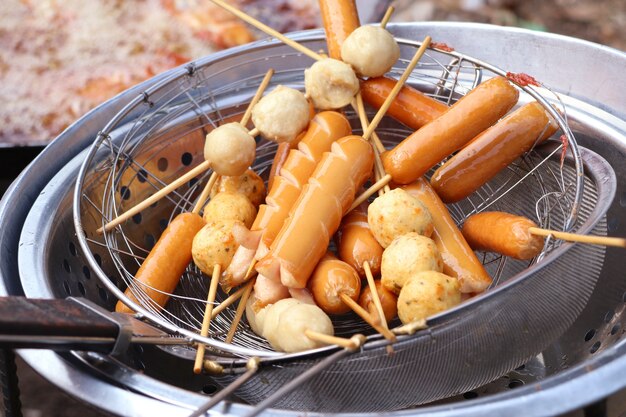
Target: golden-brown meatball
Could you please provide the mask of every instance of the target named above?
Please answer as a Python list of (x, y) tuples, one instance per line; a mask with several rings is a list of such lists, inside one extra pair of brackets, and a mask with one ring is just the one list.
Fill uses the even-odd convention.
[(460, 285), (457, 279), (436, 271), (427, 271), (416, 274), (407, 281), (401, 291), (398, 300), (398, 315), (401, 321), (406, 324), (418, 320), (425, 319), (433, 315), (446, 310), (460, 303), (461, 299)]
[(228, 267), (238, 246), (232, 232), (233, 225), (238, 221), (232, 220), (221, 222), (213, 222), (206, 225), (197, 233), (193, 240), (192, 247), (192, 254), (194, 262), (202, 272), (210, 276), (212, 275), (213, 269), (217, 263), (221, 266), (222, 271)]
[(323, 110), (338, 109), (348, 105), (359, 90), (359, 82), (351, 66), (341, 61), (329, 58), (325, 58), (316, 62), (309, 68), (305, 70), (305, 88), (314, 105), (318, 109)]
[(376, 77), (381, 76), (388, 72), (400, 57), (400, 48), (392, 35), (386, 30), (380, 27), (370, 26), (361, 26), (352, 32), (346, 39), (342, 45), (341, 50), (341, 56), (343, 61), (351, 65), (359, 75), (369, 77)]
[(434, 241), (431, 239), (413, 232), (398, 237), (392, 241), (391, 245), (387, 247), (383, 253), (381, 267), (381, 279), (382, 283), (385, 288), (398, 294), (405, 283), (409, 278), (422, 271), (433, 271), (442, 272), (443, 268), (443, 261), (440, 253)]
[(218, 192), (231, 192), (240, 193), (246, 196), (258, 210), (259, 205), (264, 201), (266, 192), (265, 184), (260, 176), (250, 168), (241, 175), (237, 176), (220, 176), (213, 187), (210, 194), (212, 199)]
[(403, 189), (397, 188), (378, 197), (372, 202), (368, 208), (368, 221), (372, 233), (384, 249), (397, 237), (407, 233), (414, 232), (429, 237), (432, 235), (434, 228), (431, 216), (426, 207), (416, 198), (409, 194)]
[(222, 192), (215, 195), (204, 208), (203, 219), (207, 223), (231, 220), (236, 220), (242, 222), (248, 229), (252, 224), (257, 214), (257, 210), (247, 197), (243, 194), (230, 192)]
[(279, 143), (284, 142), (292, 142), (305, 129), (309, 122), (310, 118), (310, 110), (309, 103), (301, 92), (292, 88), (279, 85), (270, 93), (262, 98), (254, 107), (252, 111), (252, 120), (255, 126), (265, 138)]
[(240, 123), (227, 123), (211, 131), (206, 137), (204, 152), (205, 159), (210, 162), (212, 169), (218, 174), (222, 175), (235, 176), (243, 174), (254, 162), (256, 150), (256, 143), (254, 139)]

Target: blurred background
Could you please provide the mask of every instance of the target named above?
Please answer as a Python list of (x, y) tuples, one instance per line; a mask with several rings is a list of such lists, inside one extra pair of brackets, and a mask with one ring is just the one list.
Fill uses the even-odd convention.
[[(119, 92), (156, 74), (217, 50), (253, 41), (260, 35), (207, 1), (181, 0), (89, 0), (0, 0), (0, 167), (0, 195), (40, 150), (70, 124), (91, 109)], [(511, 26), (572, 36), (612, 47), (622, 51), (626, 51), (626, 0), (398, 0), (392, 21), (459, 21)], [(101, 412), (87, 408), (45, 382), (23, 363), (18, 361), (24, 415), (28, 417), (51, 416), (103, 416)], [(282, 32), (319, 27), (320, 23), (316, 0), (231, 0), (234, 4)], [(365, 21), (377, 21), (390, 2), (365, 0), (358, 2)]]

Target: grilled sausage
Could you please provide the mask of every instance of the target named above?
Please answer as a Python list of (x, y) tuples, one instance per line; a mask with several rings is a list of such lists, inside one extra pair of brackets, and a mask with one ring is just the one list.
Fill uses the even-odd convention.
[(552, 135), (559, 127), (538, 102), (532, 102), (513, 112), (479, 135), (460, 151), (435, 171), (431, 179), (431, 184), (437, 193), (445, 203), (451, 203), (459, 201), (468, 196), (523, 154), (532, 148), (535, 143), (539, 143)]
[(503, 77), (495, 77), (481, 84), (452, 106), (443, 114), (409, 136), (395, 147), (381, 156), (384, 167), (396, 183), (407, 184), (424, 175), (427, 171), (453, 152), (459, 149), (478, 134), (492, 125), (510, 109), (517, 102), (519, 94), (517, 89)]
[(271, 279), (280, 280), (285, 286), (295, 288), (304, 288), (316, 265), (326, 252), (331, 237), (338, 229), (342, 217), (354, 200), (357, 190), (371, 174), (374, 161), (374, 154), (371, 145), (360, 136), (348, 136), (332, 144), (332, 150), (324, 155), (292, 209), (279, 234), (274, 241), (267, 256), (258, 262), (255, 270)]
[(361, 277), (365, 277), (364, 265), (367, 261), (374, 276), (380, 272), (380, 268), (383, 249), (371, 232), (367, 219), (367, 215), (362, 208), (357, 208), (349, 213), (343, 218), (338, 239), (338, 254), (340, 259), (353, 267)]
[[(192, 258), (191, 251), (193, 240), (196, 234), (205, 224), (201, 216), (194, 213), (182, 213), (175, 217), (164, 231), (135, 275), (136, 283), (157, 306), (164, 307), (169, 298), (168, 293), (172, 293)], [(116, 306), (116, 312), (132, 313), (133, 311), (119, 300)], [(130, 287), (124, 293), (130, 299), (141, 304), (133, 293)]]
[(336, 59), (341, 59), (341, 48), (345, 39), (360, 25), (358, 14), (356, 7), (355, 0), (320, 0), (319, 3), (323, 24), (326, 34), (329, 57)]
[(543, 237), (530, 234), (528, 227), (537, 227), (537, 224), (528, 218), (507, 213), (494, 211), (495, 212), (483, 212), (470, 216), (463, 225), (462, 232), (469, 245), (475, 250), (481, 250), (499, 253), (516, 259), (525, 260), (531, 259), (540, 253), (544, 245)]
[(491, 283), (491, 278), (468, 244), (452, 218), (445, 205), (425, 179), (421, 178), (414, 183), (403, 187), (408, 193), (416, 197), (426, 206), (432, 217), (434, 228), (432, 237), (443, 259), (443, 274), (459, 279), (462, 293), (476, 293), (484, 291)]
[[(388, 322), (397, 316), (397, 296), (392, 292), (384, 288), (380, 280), (375, 280), (375, 286), (382, 306), (385, 319)], [(374, 317), (378, 317), (378, 313), (372, 296), (371, 287), (364, 288), (359, 298), (359, 305), (367, 311)]]
[[(435, 119), (445, 112), (449, 107), (445, 104), (432, 98), (405, 84), (391, 104), (387, 112), (388, 115), (409, 127), (416, 130)], [(361, 82), (361, 94), (365, 102), (379, 109), (396, 84), (396, 80), (384, 77), (375, 77)]]
[(341, 299), (340, 294), (344, 294), (356, 301), (360, 295), (361, 287), (361, 280), (355, 269), (348, 264), (332, 256), (327, 255), (317, 265), (308, 283), (309, 288), (317, 305), (325, 312), (329, 314), (342, 314), (350, 311), (350, 307)]
[(281, 169), (285, 162), (291, 150), (295, 148), (297, 144), (296, 142), (283, 142), (279, 143), (275, 153), (272, 165), (270, 171), (268, 179), (268, 184), (267, 188), (271, 189), (275, 175), (279, 174)]

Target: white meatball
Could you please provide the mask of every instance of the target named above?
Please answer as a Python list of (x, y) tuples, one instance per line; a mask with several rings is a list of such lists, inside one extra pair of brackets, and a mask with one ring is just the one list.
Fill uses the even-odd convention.
[(217, 264), (221, 265), (222, 271), (226, 269), (230, 263), (238, 246), (233, 235), (232, 231), (234, 224), (239, 221), (231, 220), (214, 222), (205, 225), (195, 236), (192, 243), (192, 255), (194, 262), (202, 272), (210, 276), (212, 275), (214, 266)]
[(211, 166), (215, 172), (221, 175), (234, 176), (242, 175), (255, 160), (256, 144), (254, 139), (240, 123), (229, 123), (218, 127), (209, 133), (206, 137), (204, 152), (205, 159), (211, 163)]
[(270, 93), (262, 98), (254, 107), (252, 111), (252, 121), (263, 137), (279, 143), (284, 142), (291, 142), (305, 129), (309, 122), (310, 118), (310, 110), (309, 103), (301, 92), (292, 88), (279, 86)]
[(316, 348), (322, 346), (320, 343), (307, 337), (304, 330), (309, 330), (328, 335), (333, 335), (334, 331), (332, 323), (330, 319), (318, 306), (309, 304), (302, 303), (296, 304), (283, 311), (279, 320), (277, 331), (280, 337), (279, 342), (279, 349), (286, 352), (297, 352)]
[(249, 228), (255, 220), (257, 210), (247, 197), (243, 194), (230, 192), (220, 192), (215, 195), (204, 208), (203, 218), (206, 223), (230, 220), (237, 220), (242, 222), (245, 226)]
[(441, 255), (435, 243), (432, 239), (420, 235), (414, 232), (398, 236), (383, 252), (381, 266), (381, 282), (385, 288), (398, 294), (408, 279), (420, 272), (425, 271), (433, 271), (442, 272), (443, 268), (443, 263)]
[(338, 60), (329, 58), (325, 58), (316, 62), (309, 68), (305, 72), (305, 88), (307, 93), (312, 100), (315, 107), (322, 110), (331, 109), (339, 109), (349, 104), (360, 88), (359, 82), (351, 66)]
[(388, 247), (395, 238), (407, 233), (414, 232), (427, 237), (431, 236), (434, 229), (432, 218), (426, 207), (415, 197), (409, 194), (401, 188), (397, 188), (375, 199), (368, 207), (368, 221), (372, 233), (383, 248)]
[(268, 306), (264, 317), (262, 335), (267, 339), (271, 346), (280, 351), (280, 340), (282, 336), (278, 330), (279, 321), (283, 312), (294, 305), (301, 304), (301, 302), (293, 298), (286, 298)]
[(460, 285), (457, 279), (435, 271), (428, 271), (419, 273), (408, 280), (405, 284), (400, 293), (398, 300), (398, 315), (401, 321), (406, 324), (414, 321), (427, 318), (435, 314), (446, 310), (460, 303), (461, 299)]
[(390, 70), (399, 58), (400, 54), (400, 48), (392, 35), (386, 30), (380, 27), (368, 26), (361, 26), (352, 32), (345, 40), (341, 48), (341, 56), (343, 61), (351, 65), (359, 75), (369, 77), (376, 77), (381, 76)]
[(247, 320), (254, 333), (258, 335), (262, 336), (262, 332), (266, 313), (269, 307), (267, 306), (260, 308), (255, 305), (256, 301), (257, 301), (253, 291), (250, 295), (246, 304), (246, 309), (245, 311)]

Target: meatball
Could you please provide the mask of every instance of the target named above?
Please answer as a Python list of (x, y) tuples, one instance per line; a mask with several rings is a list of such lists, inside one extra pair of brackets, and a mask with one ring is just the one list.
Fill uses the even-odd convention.
[(398, 294), (409, 278), (422, 271), (432, 271), (443, 272), (443, 261), (440, 253), (434, 241), (431, 239), (413, 232), (398, 237), (387, 247), (383, 253), (381, 267), (381, 282), (385, 288)]
[[(380, 299), (386, 321), (388, 322), (397, 316), (397, 297), (395, 293), (386, 289), (382, 284), (380, 280), (376, 280), (375, 283), (376, 290)], [(370, 287), (368, 285), (362, 292), (359, 298), (359, 305), (367, 311), (374, 317), (378, 317), (378, 313), (373, 299)]]
[(222, 192), (215, 195), (204, 208), (203, 218), (206, 223), (221, 221), (234, 220), (242, 222), (245, 226), (249, 228), (255, 220), (257, 210), (247, 197), (243, 194), (230, 192)]
[(310, 113), (309, 103), (301, 92), (292, 88), (279, 86), (259, 101), (254, 107), (252, 111), (252, 120), (255, 126), (265, 138), (279, 143), (284, 142), (290, 142), (296, 139), (299, 133), (305, 129), (309, 122), (311, 114)]
[(316, 348), (320, 346), (319, 342), (309, 339), (305, 334), (305, 330), (309, 330), (329, 335), (334, 335), (334, 330), (330, 318), (318, 307), (314, 305), (299, 302), (294, 299), (284, 299), (269, 307), (265, 320), (263, 333), (274, 349), (289, 352), (296, 352)]
[(361, 287), (361, 280), (355, 269), (348, 264), (333, 257), (328, 256), (319, 262), (310, 279), (308, 284), (316, 304), (325, 312), (329, 314), (342, 314), (350, 311), (350, 307), (341, 299), (340, 294), (344, 293), (354, 300), (358, 299)]
[(341, 48), (341, 57), (343, 61), (351, 65), (359, 75), (369, 77), (376, 77), (381, 76), (388, 72), (400, 57), (400, 48), (392, 35), (386, 30), (380, 27), (368, 26), (361, 26), (352, 32), (345, 40)]
[(220, 176), (214, 185), (211, 191), (211, 199), (219, 192), (233, 192), (243, 194), (251, 201), (254, 206), (258, 209), (259, 205), (264, 201), (266, 192), (265, 184), (260, 176), (250, 168), (242, 174), (237, 176)]
[(242, 223), (234, 220), (227, 220), (229, 221), (212, 222), (204, 226), (196, 235), (193, 240), (192, 247), (192, 255), (194, 262), (202, 272), (210, 276), (215, 265), (219, 264), (223, 270), (228, 267), (238, 246), (233, 235), (232, 230), (235, 223)]
[(350, 104), (353, 98), (359, 90), (359, 82), (355, 74), (350, 65), (335, 59), (326, 58), (316, 62), (309, 68), (305, 70), (305, 88), (315, 107), (321, 110), (334, 109), (338, 109)]
[(407, 324), (421, 319), (425, 319), (433, 315), (446, 310), (460, 303), (461, 299), (460, 285), (457, 279), (436, 271), (428, 271), (418, 273), (409, 279), (401, 290), (398, 300), (398, 315), (403, 324)]
[(397, 237), (407, 233), (414, 232), (429, 237), (432, 235), (434, 228), (431, 216), (426, 207), (415, 197), (411, 195), (401, 188), (397, 188), (380, 196), (373, 201), (368, 208), (368, 221), (372, 233), (384, 249), (390, 245), (393, 240)]
[(234, 176), (243, 174), (254, 162), (256, 150), (256, 143), (254, 139), (240, 123), (229, 123), (218, 127), (207, 134), (204, 149), (204, 156), (206, 160), (210, 162), (211, 166), (216, 173), (222, 175)]

